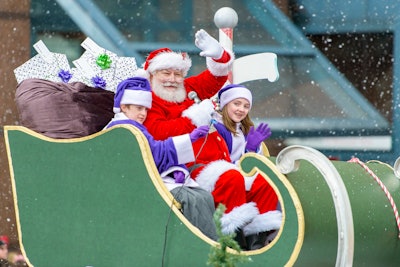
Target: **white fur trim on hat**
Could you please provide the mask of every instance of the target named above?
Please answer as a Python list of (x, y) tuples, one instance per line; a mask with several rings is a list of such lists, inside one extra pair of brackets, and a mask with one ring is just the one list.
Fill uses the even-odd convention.
[(227, 104), (233, 100), (239, 98), (243, 98), (249, 101), (250, 105), (250, 109), (252, 105), (252, 95), (249, 89), (246, 88), (242, 86), (237, 86), (239, 87), (233, 87), (228, 90), (227, 90), (220, 95), (220, 109), (221, 109)]
[(221, 221), (222, 233), (227, 234), (232, 234), (237, 230), (241, 228), (253, 220), (257, 216), (259, 215), (259, 211), (254, 202), (248, 202), (250, 203), (245, 203), (240, 206), (236, 207), (230, 212), (222, 216)]
[(149, 80), (150, 76), (149, 72), (148, 72), (142, 68), (140, 68), (136, 70), (134, 74), (134, 76), (139, 77), (145, 78)]
[(255, 234), (272, 230), (279, 230), (282, 224), (282, 212), (278, 210), (273, 210), (275, 211), (271, 211), (261, 214), (257, 215), (250, 223), (243, 228), (244, 235), (247, 236), (253, 234)]
[(144, 106), (148, 108), (151, 108), (152, 104), (152, 96), (150, 91), (139, 90), (135, 90), (125, 89), (124, 93), (121, 100), (120, 104), (134, 104)]
[(147, 70), (149, 73), (153, 73), (158, 70), (169, 69), (171, 68), (174, 69), (183, 71), (183, 75), (186, 76), (190, 68), (192, 63), (190, 58), (185, 52), (184, 54), (176, 52), (161, 52), (156, 56), (152, 59), (150, 61)]
[(205, 166), (203, 170), (200, 171), (200, 172), (196, 178), (196, 182), (204, 189), (210, 192), (214, 191), (215, 185), (215, 184), (221, 175), (227, 171), (233, 169), (238, 170), (237, 166), (231, 163), (224, 160), (218, 160), (210, 163)]

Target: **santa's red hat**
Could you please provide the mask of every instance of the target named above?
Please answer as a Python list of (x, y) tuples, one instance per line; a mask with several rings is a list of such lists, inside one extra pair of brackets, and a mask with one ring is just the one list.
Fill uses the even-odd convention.
[(183, 76), (186, 76), (190, 68), (192, 63), (190, 58), (187, 53), (175, 52), (168, 48), (162, 48), (153, 51), (150, 53), (143, 64), (143, 68), (137, 70), (136, 75), (141, 77), (148, 78), (153, 73), (158, 70), (169, 69), (181, 70), (183, 72)]

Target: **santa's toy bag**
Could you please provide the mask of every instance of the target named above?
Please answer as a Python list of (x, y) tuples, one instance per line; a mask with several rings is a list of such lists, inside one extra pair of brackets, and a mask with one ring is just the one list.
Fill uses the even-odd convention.
[(33, 48), (39, 53), (13, 71), (18, 83), (15, 97), (21, 125), (52, 138), (73, 138), (86, 136), (100, 131), (114, 115), (112, 110), (114, 93), (119, 82), (127, 78), (132, 77), (137, 69), (136, 62), (133, 57), (121, 57), (99, 46), (88, 37), (81, 45), (85, 50), (81, 57), (73, 62), (76, 67), (70, 67), (66, 55), (51, 52), (42, 41), (35, 43)]

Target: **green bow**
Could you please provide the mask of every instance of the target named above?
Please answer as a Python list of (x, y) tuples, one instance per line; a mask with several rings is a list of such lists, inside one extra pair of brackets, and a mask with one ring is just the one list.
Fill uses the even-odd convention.
[(108, 55), (106, 54), (100, 54), (96, 60), (96, 64), (103, 70), (110, 68), (112, 61)]

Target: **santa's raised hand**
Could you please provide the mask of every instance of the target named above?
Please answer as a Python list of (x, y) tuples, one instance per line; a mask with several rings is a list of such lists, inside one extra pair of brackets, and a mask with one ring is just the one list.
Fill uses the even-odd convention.
[(208, 34), (205, 30), (201, 29), (201, 30), (197, 31), (195, 35), (195, 45), (201, 50), (200, 55), (201, 56), (206, 57), (210, 57), (214, 59), (219, 59), (223, 56), (224, 50), (220, 43), (214, 38)]

